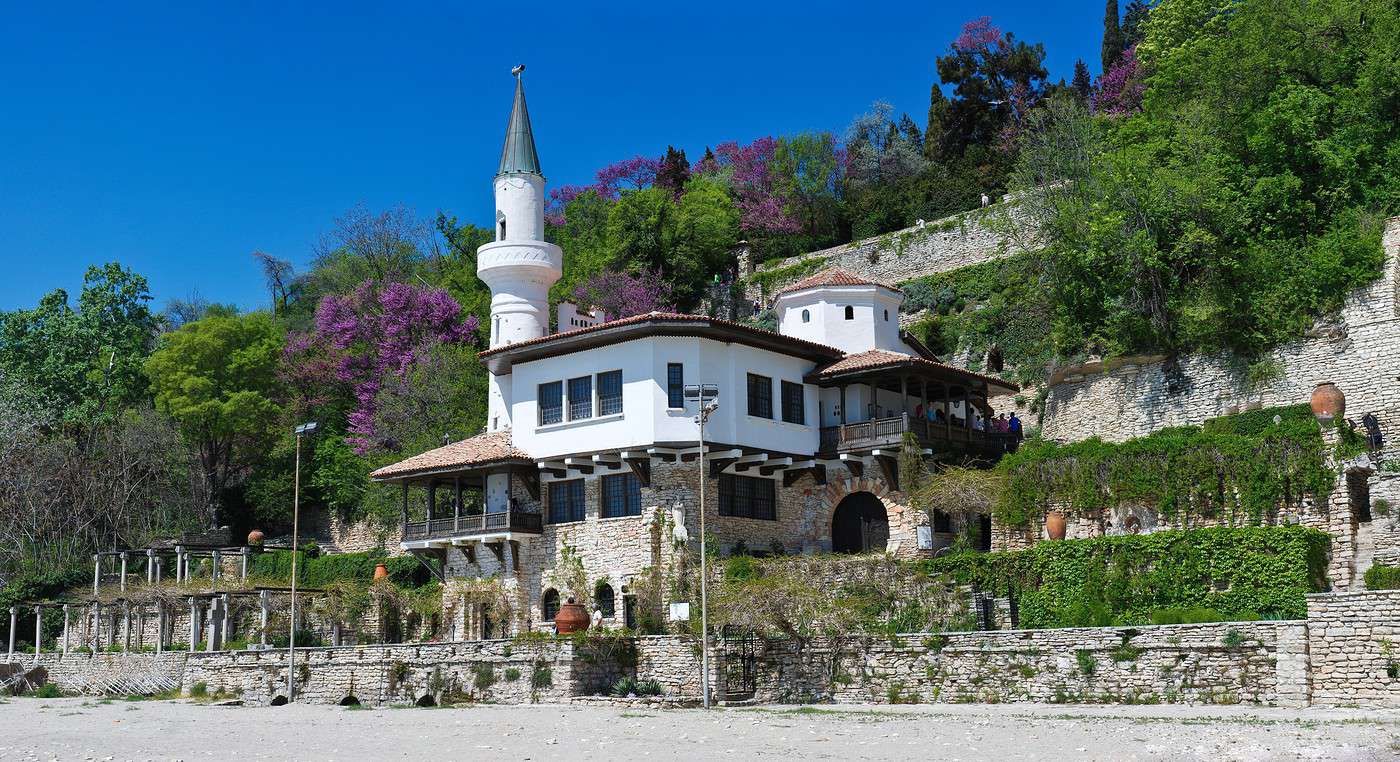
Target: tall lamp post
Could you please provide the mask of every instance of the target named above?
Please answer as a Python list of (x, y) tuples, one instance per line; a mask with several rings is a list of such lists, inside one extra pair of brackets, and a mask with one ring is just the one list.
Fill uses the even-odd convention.
[(294, 517), (292, 541), (291, 586), (291, 605), (289, 627), (289, 663), (287, 681), (287, 702), (294, 702), (295, 650), (295, 644), (297, 613), (297, 570), (299, 527), (299, 489), (300, 479), (301, 445), (303, 437), (312, 435), (317, 429), (317, 422), (307, 422), (295, 427), (296, 448), (294, 478)]
[(704, 709), (709, 709), (711, 705), (708, 614), (707, 605), (707, 547), (705, 523), (705, 489), (706, 475), (704, 426), (707, 420), (718, 408), (718, 388), (716, 384), (685, 385), (683, 393), (688, 405), (693, 401), (697, 406), (697, 415), (699, 454), (699, 490), (700, 577), (702, 630), (702, 688)]

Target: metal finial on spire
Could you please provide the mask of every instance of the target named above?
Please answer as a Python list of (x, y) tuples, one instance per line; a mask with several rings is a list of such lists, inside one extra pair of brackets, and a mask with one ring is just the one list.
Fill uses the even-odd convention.
[(523, 82), (521, 76), (524, 70), (524, 64), (513, 67), (512, 73), (516, 78), (516, 89), (498, 174), (532, 174), (542, 176), (523, 90)]

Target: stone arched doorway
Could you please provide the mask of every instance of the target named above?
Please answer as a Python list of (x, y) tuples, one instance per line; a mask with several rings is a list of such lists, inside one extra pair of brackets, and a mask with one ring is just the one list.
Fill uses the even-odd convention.
[(890, 534), (889, 519), (884, 505), (880, 498), (869, 492), (861, 491), (848, 494), (838, 504), (832, 515), (831, 534), (833, 552), (844, 553), (882, 552), (886, 550)]

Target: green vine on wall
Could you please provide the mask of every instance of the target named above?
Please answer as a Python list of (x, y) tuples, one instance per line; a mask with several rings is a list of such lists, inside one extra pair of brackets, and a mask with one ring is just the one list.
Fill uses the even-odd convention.
[(1264, 410), (1269, 424), (1249, 434), (1250, 428), (1214, 425), (1165, 429), (1148, 436), (1116, 444), (1094, 439), (1068, 444), (1032, 440), (997, 464), (1007, 480), (993, 510), (1006, 525), (1027, 527), (1052, 507), (1079, 515), (1093, 514), (1119, 506), (1151, 506), (1164, 519), (1179, 526), (1190, 526), (1192, 517), (1224, 520), (1236, 524), (1259, 524), (1282, 506), (1299, 506), (1305, 499), (1324, 500), (1336, 481), (1318, 425), (1312, 418)]

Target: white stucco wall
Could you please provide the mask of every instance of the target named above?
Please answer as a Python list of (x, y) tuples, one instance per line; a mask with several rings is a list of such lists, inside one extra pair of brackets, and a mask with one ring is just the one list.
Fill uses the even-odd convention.
[[(720, 408), (707, 425), (706, 440), (801, 454), (815, 453), (818, 439), (818, 397), (816, 387), (804, 384), (805, 423), (800, 425), (781, 421), (781, 380), (801, 383), (803, 376), (815, 366), (815, 362), (745, 346), (692, 337), (648, 337), (575, 354), (515, 364), (511, 374), (513, 442), (536, 459), (673, 442), (691, 443), (697, 436), (693, 409), (667, 409), (667, 363), (682, 363), (685, 384), (715, 383), (720, 388)], [(539, 427), (538, 392), (540, 384), (564, 380), (567, 393), (567, 379), (621, 369), (623, 378), (623, 414), (597, 417), (582, 420)], [(747, 415), (747, 375), (750, 371), (773, 378), (773, 420)]]
[[(786, 335), (832, 346), (850, 354), (877, 348), (900, 352), (910, 352), (899, 336), (899, 307), (903, 295), (884, 288), (873, 286), (827, 286), (786, 294), (776, 299), (775, 306), (779, 315), (779, 332)], [(844, 319), (846, 306), (853, 307), (853, 320)], [(804, 309), (811, 319), (803, 322)]]

